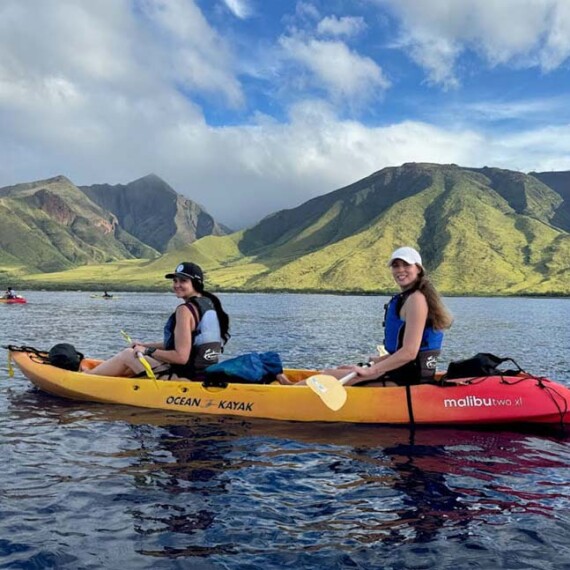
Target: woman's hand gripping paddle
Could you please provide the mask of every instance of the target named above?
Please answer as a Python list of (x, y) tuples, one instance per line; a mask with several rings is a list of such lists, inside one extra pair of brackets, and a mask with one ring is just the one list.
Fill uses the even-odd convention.
[[(344, 385), (357, 376), (357, 372), (352, 372), (339, 379), (331, 375), (321, 374), (312, 376), (306, 380), (306, 383), (312, 391), (318, 395), (328, 408), (334, 411), (338, 411), (345, 403), (347, 399), (347, 393)], [(369, 367), (373, 364), (369, 362), (363, 367)]]
[[(144, 357), (143, 352), (137, 351), (136, 355), (139, 361), (140, 361), (144, 368), (148, 378), (153, 379), (158, 388), (158, 384), (156, 384), (156, 376), (150, 365)], [(132, 340), (130, 336), (124, 330), (120, 330), (121, 333), (126, 342), (130, 345), (132, 345)]]

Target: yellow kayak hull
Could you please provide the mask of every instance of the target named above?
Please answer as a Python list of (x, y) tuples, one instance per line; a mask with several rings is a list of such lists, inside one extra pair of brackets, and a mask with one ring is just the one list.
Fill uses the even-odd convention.
[[(147, 378), (124, 378), (99, 376), (65, 370), (40, 362), (33, 354), (11, 350), (10, 357), (33, 384), (45, 392), (65, 398), (112, 404), (118, 404), (194, 414), (224, 415), (308, 422), (336, 422), (398, 424), (411, 424), (409, 404), (405, 387), (347, 387), (347, 403), (339, 411), (333, 411), (307, 386), (260, 385), (231, 383), (224, 387), (208, 387), (199, 382), (183, 380), (151, 380)], [(570, 389), (542, 378), (547, 383), (548, 391), (533, 378), (512, 378), (516, 382), (504, 384), (500, 377), (489, 377), (486, 382), (442, 388), (431, 384), (410, 387), (413, 421), (418, 424), (463, 425), (507, 423), (551, 423), (570, 422), (570, 412), (560, 414), (561, 400), (570, 400)], [(288, 377), (294, 380), (301, 380), (315, 374), (315, 370), (286, 370)], [(492, 400), (497, 404), (487, 406), (477, 405)], [(92, 365), (99, 361), (85, 360)]]

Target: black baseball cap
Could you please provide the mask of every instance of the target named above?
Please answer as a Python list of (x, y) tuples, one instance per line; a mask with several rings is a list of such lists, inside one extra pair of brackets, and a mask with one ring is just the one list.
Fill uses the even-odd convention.
[(167, 279), (172, 279), (178, 277), (197, 280), (203, 283), (203, 271), (198, 265), (191, 262), (183, 262), (178, 265), (173, 273), (166, 274), (165, 277)]

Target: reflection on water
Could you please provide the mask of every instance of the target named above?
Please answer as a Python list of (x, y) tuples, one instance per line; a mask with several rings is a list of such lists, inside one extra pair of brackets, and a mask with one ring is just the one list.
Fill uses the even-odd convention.
[[(0, 566), (8, 568), (281, 568), (289, 566), (299, 568), (567, 568), (570, 521), (570, 439), (532, 432), (432, 429), (411, 430), (381, 426), (333, 424), (308, 424), (203, 417), (63, 400), (34, 391), (20, 374), (8, 381), (4, 362), (0, 404), (0, 436), (3, 446), (3, 476), (0, 483)], [(292, 365), (327, 364), (355, 354), (367, 354), (380, 317), (367, 312), (373, 298), (235, 295), (224, 300), (235, 317), (232, 353), (279, 348), (284, 360)], [(14, 342), (45, 348), (60, 341), (69, 341), (88, 354), (109, 354), (121, 345), (120, 328), (128, 329), (133, 337), (155, 338), (162, 319), (174, 306), (169, 296), (125, 294), (111, 306), (76, 293), (62, 306), (62, 294), (30, 293), (25, 312), (3, 312), (2, 344)], [(556, 330), (561, 342), (542, 353), (540, 366), (565, 383), (570, 381), (568, 363), (558, 345), (568, 346), (568, 304), (567, 300), (492, 300), (494, 324), (507, 323), (507, 314), (513, 313), (502, 351), (526, 365), (535, 346), (546, 345), (546, 336)], [(457, 324), (470, 319), (471, 328), (458, 325), (445, 350), (456, 357), (491, 348), (486, 335), (491, 317), (484, 300), (452, 299)], [(339, 331), (338, 315), (350, 312), (358, 323)], [(529, 338), (528, 318), (540, 337)]]
[[(1, 545), (0, 553), (10, 565), (25, 559), (27, 567), (54, 562), (57, 567), (96, 567), (102, 564), (126, 564), (130, 567), (168, 567), (173, 560), (204, 562), (212, 568), (252, 568), (260, 564), (277, 568), (290, 564), (301, 567), (360, 565), (370, 567), (462, 567), (499, 567), (505, 559), (522, 562), (529, 550), (544, 559), (554, 560), (570, 527), (570, 493), (567, 483), (570, 448), (568, 441), (521, 433), (436, 429), (412, 431), (404, 428), (255, 421), (226, 418), (202, 418), (122, 407), (68, 402), (35, 391), (8, 397), (18, 421), (11, 429), (3, 421), (0, 431), (9, 451), (3, 486), (2, 528), (9, 539)], [(110, 550), (106, 555), (93, 547), (94, 536)], [(42, 537), (47, 527), (54, 536), (46, 543)]]
[[(570, 503), (570, 493), (557, 482), (567, 471), (569, 452), (566, 443), (513, 433), (498, 434), (447, 430), (423, 430), (413, 433), (406, 429), (331, 425), (298, 426), (294, 424), (258, 421), (246, 422), (231, 419), (181, 420), (176, 424), (154, 426), (148, 414), (143, 414), (144, 425), (131, 425), (133, 437), (140, 441), (141, 451), (133, 473), (137, 486), (153, 499), (132, 510), (136, 532), (144, 537), (139, 554), (158, 558), (203, 557), (237, 568), (236, 557), (249, 568), (262, 558), (279, 567), (294, 559), (302, 566), (394, 563), (403, 555), (412, 564), (422, 543), (431, 565), (442, 567), (445, 551), (488, 568), (506, 555), (517, 558), (518, 553), (495, 548), (493, 534), (499, 529), (532, 528), (532, 515), (568, 530), (569, 518), (559, 517), (559, 507)], [(545, 546), (543, 537), (535, 536), (533, 548), (554, 556)], [(553, 447), (560, 452), (560, 458), (550, 451)]]

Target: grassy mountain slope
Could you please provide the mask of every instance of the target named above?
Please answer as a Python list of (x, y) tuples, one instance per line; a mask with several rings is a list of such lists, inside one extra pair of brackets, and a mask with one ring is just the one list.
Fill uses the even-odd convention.
[[(328, 194), (321, 204), (322, 218), (315, 217), (319, 198), (312, 201), (307, 222), (302, 215), (302, 206), (296, 209), (297, 228), (290, 228), (285, 237), (264, 243), (261, 238), (256, 241), (256, 262), (266, 266), (267, 270), (239, 285), (254, 289), (345, 290), (375, 291), (393, 288), (390, 275), (384, 264), (389, 253), (400, 244), (413, 244), (421, 250), (428, 270), (441, 288), (449, 293), (484, 293), (545, 292), (562, 293), (570, 290), (570, 285), (561, 260), (568, 245), (568, 234), (550, 223), (562, 201), (560, 196), (544, 185), (523, 174), (495, 169), (464, 169), (454, 166), (424, 165), (405, 165), (399, 169), (393, 169), (368, 178), (368, 188), (361, 182), (342, 190), (353, 211), (360, 206), (368, 211), (368, 220), (361, 230), (345, 238), (341, 237), (345, 227), (344, 204), (335, 203)], [(389, 199), (406, 193), (393, 185), (395, 180), (415, 190), (411, 197), (396, 201)], [(317, 237), (325, 225), (330, 236), (336, 234), (329, 245), (320, 248)], [(228, 287), (232, 280), (221, 279), (229, 274), (226, 267), (213, 271), (212, 277)], [(373, 192), (390, 194), (383, 199), (370, 197)], [(353, 218), (365, 219), (365, 213), (354, 212)], [(387, 206), (374, 209), (370, 207), (373, 202)]]
[(349, 186), (311, 200), (291, 210), (284, 210), (267, 217), (252, 228), (245, 231), (239, 246), (244, 255), (261, 255), (269, 248), (279, 257), (290, 258), (313, 251), (350, 236), (359, 231), (373, 220), (382, 212), (396, 203), (425, 189), (432, 184), (429, 166), (406, 164), (397, 169), (385, 169)]
[(116, 218), (92, 202), (65, 177), (60, 176), (47, 180), (7, 187), (0, 190), (0, 243), (3, 251), (14, 259), (16, 264), (24, 264), (28, 271), (36, 270), (45, 272), (63, 270), (74, 266), (96, 262), (108, 262), (140, 255), (148, 256), (157, 255), (154, 251), (123, 231), (117, 224)]
[[(163, 276), (183, 260), (193, 260), (204, 267), (209, 288), (232, 290), (269, 290), (389, 292), (395, 288), (386, 262), (392, 250), (402, 245), (413, 245), (421, 251), (426, 268), (441, 291), (448, 294), (570, 294), (570, 275), (567, 261), (570, 254), (570, 234), (556, 222), (565, 204), (565, 198), (536, 178), (521, 173), (492, 168), (472, 169), (452, 165), (406, 164), (397, 168), (387, 168), (354, 184), (312, 200), (293, 209), (274, 213), (250, 229), (227, 236), (208, 236), (152, 261), (131, 261), (99, 266), (95, 274), (92, 268), (80, 268), (49, 277), (51, 283), (95, 286), (168, 289)], [(46, 275), (29, 276), (34, 283), (46, 282)]]
[[(134, 290), (141, 289), (163, 290), (171, 285), (163, 276), (172, 272), (181, 261), (190, 259), (207, 269), (221, 268), (221, 263), (231, 259), (243, 259), (237, 248), (236, 242), (241, 233), (237, 232), (229, 236), (221, 237), (209, 236), (186, 246), (179, 250), (167, 253), (156, 259), (135, 259), (97, 265), (78, 267), (74, 269), (57, 273), (44, 274), (38, 273), (26, 276), (27, 282), (37, 287), (56, 288), (63, 286), (72, 287), (109, 288), (113, 289), (125, 288)], [(206, 278), (210, 285), (214, 286), (207, 273)], [(239, 271), (243, 271), (241, 264)]]

